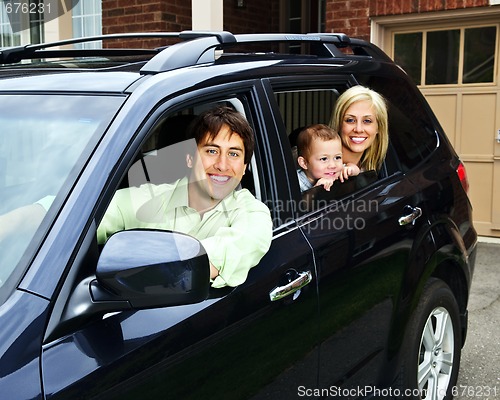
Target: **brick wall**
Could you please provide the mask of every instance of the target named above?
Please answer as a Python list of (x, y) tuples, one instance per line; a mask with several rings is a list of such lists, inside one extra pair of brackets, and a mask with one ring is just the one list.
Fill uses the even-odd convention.
[[(186, 0), (102, 0), (102, 20), (103, 34), (112, 34), (119, 33), (172, 31), (174, 32), (191, 29), (191, 2)], [(158, 40), (141, 41), (137, 40), (126, 40), (119, 43), (113, 43), (113, 47), (127, 47), (158, 46), (166, 44), (164, 41)]]
[[(103, 34), (142, 32), (175, 32), (192, 29), (191, 1), (187, 0), (102, 0), (102, 18)], [(236, 33), (248, 33), (279, 32), (279, 0), (246, 0), (245, 8), (236, 8), (236, 0), (224, 0), (223, 4), (224, 14), (224, 30)], [(151, 47), (165, 45), (166, 41), (158, 40), (123, 40), (117, 43), (113, 43), (114, 47), (139, 47), (144, 46)]]
[(169, 31), (177, 31), (191, 28), (191, 1), (182, 0), (102, 0), (102, 17), (103, 33), (108, 34), (128, 32)]
[(224, 0), (223, 4), (224, 12), (224, 29), (234, 33), (260, 33), (279, 32), (279, 0), (245, 0), (246, 8), (236, 8), (236, 0)]
[(411, 13), (420, 13), (432, 11), (440, 11), (474, 7), (488, 6), (488, 0), (328, 0), (326, 6), (326, 32), (343, 32), (350, 36), (370, 40), (370, 17), (378, 16), (397, 15)]

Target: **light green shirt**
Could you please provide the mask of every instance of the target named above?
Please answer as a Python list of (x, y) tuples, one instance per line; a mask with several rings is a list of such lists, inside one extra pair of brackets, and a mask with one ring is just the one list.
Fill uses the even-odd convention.
[(272, 236), (272, 222), (268, 207), (258, 200), (246, 189), (234, 191), (201, 217), (196, 210), (188, 206), (187, 177), (174, 183), (157, 185), (149, 184), (118, 190), (112, 200), (98, 229), (97, 235), (99, 243), (104, 243), (110, 235), (121, 230), (137, 228), (150, 228), (176, 231), (190, 235), (200, 240), (206, 251), (210, 262), (219, 270), (219, 274), (212, 283), (212, 287), (236, 286), (244, 282), (250, 269), (257, 264), (270, 247)]

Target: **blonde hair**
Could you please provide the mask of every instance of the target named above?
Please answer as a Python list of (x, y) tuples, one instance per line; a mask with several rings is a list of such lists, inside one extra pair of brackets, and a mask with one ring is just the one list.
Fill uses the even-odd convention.
[(315, 124), (306, 127), (302, 129), (297, 138), (297, 152), (298, 156), (304, 157), (306, 160), (310, 155), (311, 148), (314, 139), (319, 139), (324, 141), (335, 140), (341, 140), (341, 139), (338, 133), (328, 125), (320, 124)]
[(387, 103), (384, 97), (374, 90), (358, 85), (348, 89), (340, 95), (336, 102), (332, 116), (329, 125), (338, 132), (341, 132), (344, 117), (347, 110), (352, 104), (361, 101), (369, 101), (374, 111), (378, 127), (378, 133), (372, 145), (365, 150), (361, 158), (359, 167), (366, 170), (379, 170), (381, 167), (386, 155), (389, 141), (388, 130), (388, 120)]

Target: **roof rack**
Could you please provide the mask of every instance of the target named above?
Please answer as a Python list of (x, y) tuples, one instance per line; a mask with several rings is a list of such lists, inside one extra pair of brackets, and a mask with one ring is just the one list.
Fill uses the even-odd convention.
[[(310, 55), (328, 58), (345, 56), (341, 49), (350, 48), (353, 55), (370, 57), (387, 60), (388, 56), (375, 46), (368, 42), (357, 39), (352, 39), (342, 33), (320, 33), (298, 34), (285, 33), (269, 34), (245, 34), (235, 35), (226, 31), (184, 31), (180, 32), (162, 32), (115, 34), (77, 38), (42, 44), (13, 47), (0, 50), (0, 64), (15, 63), (25, 59), (103, 56), (117, 56), (151, 54), (155, 55), (140, 69), (142, 74), (153, 74), (203, 63), (214, 62), (216, 58), (216, 50), (224, 50), (238, 44), (258, 44), (269, 43), (308, 44)], [(87, 42), (123, 39), (153, 39), (151, 38), (180, 39), (180, 43), (156, 49), (64, 49), (46, 50), (56, 47)]]
[[(321, 34), (289, 34), (285, 33), (273, 34), (244, 34), (234, 35), (227, 33), (232, 36), (232, 40), (219, 41), (214, 38), (215, 32), (207, 32), (205, 37), (192, 42), (180, 43), (174, 46), (168, 47), (152, 59), (141, 69), (141, 73), (150, 74), (167, 71), (183, 67), (209, 62), (214, 62), (216, 58), (215, 54), (215, 50), (223, 50), (238, 44), (278, 43), (306, 43), (311, 44), (311, 54), (324, 57), (338, 57), (343, 54), (338, 48), (348, 47), (351, 43), (350, 37), (342, 33)], [(196, 33), (191, 37), (198, 37)], [(185, 34), (188, 35), (190, 31), (186, 31)]]

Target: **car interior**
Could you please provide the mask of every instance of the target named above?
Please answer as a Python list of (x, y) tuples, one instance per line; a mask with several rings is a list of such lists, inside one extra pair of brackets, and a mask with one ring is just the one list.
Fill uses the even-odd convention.
[[(161, 184), (173, 182), (185, 176), (187, 172), (186, 163), (186, 154), (196, 149), (195, 139), (189, 139), (189, 132), (191, 124), (202, 111), (223, 104), (244, 113), (241, 102), (236, 99), (210, 103), (180, 111), (161, 119), (154, 127), (150, 136), (119, 187), (139, 186), (145, 183)], [(240, 187), (247, 188), (259, 199), (258, 185), (254, 182), (256, 178), (252, 172), (256, 167), (255, 156), (253, 156), (241, 183)]]

